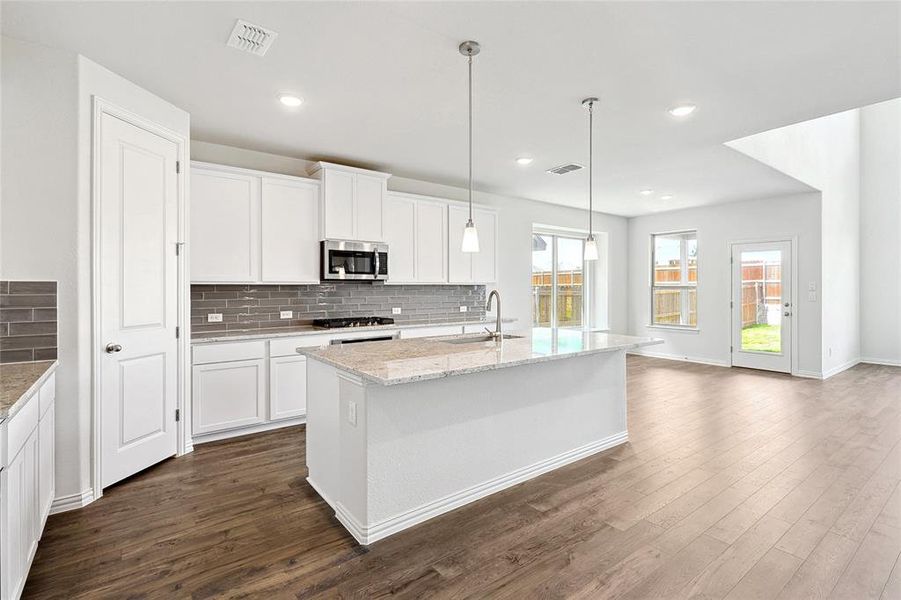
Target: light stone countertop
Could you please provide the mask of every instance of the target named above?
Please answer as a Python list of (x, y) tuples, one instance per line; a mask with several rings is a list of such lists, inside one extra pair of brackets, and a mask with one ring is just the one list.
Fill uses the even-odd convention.
[(497, 341), (490, 341), (459, 344), (449, 343), (453, 339), (481, 337), (477, 334), (445, 337), (417, 338), (313, 348), (298, 348), (297, 352), (377, 384), (394, 385), (573, 357), (635, 348), (663, 343), (662, 339), (621, 335), (577, 329), (536, 328), (504, 333), (521, 337)]
[(12, 416), (24, 405), (23, 401), (37, 391), (40, 387), (56, 369), (58, 361), (43, 361), (0, 364), (0, 421)]
[[(438, 323), (397, 323), (393, 324), (361, 327), (333, 328), (318, 328), (310, 325), (280, 328), (205, 332), (192, 333), (191, 340), (192, 345), (230, 341), (239, 341), (288, 337), (320, 334), (343, 334), (361, 331), (398, 330), (421, 328), (444, 327), (461, 327), (471, 325), (482, 325), (486, 326), (495, 324), (495, 318), (487, 318), (480, 320), (466, 320)], [(503, 318), (501, 324), (509, 324), (515, 322), (515, 318)]]

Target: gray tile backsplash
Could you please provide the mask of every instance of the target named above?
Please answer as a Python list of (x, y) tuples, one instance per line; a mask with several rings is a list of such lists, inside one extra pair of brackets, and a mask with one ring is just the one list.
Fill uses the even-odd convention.
[(52, 360), (57, 358), (58, 341), (57, 336), (57, 282), (35, 281), (0, 281), (0, 363), (23, 362), (37, 360)]
[[(397, 323), (440, 323), (483, 318), (485, 314), (485, 285), (386, 285), (380, 282), (339, 282), (314, 285), (191, 285), (191, 323), (193, 332), (245, 330), (287, 327), (309, 324), (312, 319), (369, 316), (393, 317)], [(222, 313), (222, 323), (209, 323), (206, 316), (211, 313)], [(293, 311), (293, 319), (280, 319), (280, 311)], [(401, 315), (391, 314), (394, 306), (402, 309)], [(459, 306), (467, 306), (467, 313), (461, 313)]]

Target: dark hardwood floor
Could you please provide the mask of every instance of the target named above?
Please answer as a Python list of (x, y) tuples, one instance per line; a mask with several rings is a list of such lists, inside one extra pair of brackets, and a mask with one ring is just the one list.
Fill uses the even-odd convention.
[(631, 357), (628, 365), (630, 443), (534, 479), (364, 548), (355, 543), (304, 479), (304, 428), (300, 427), (199, 446), (192, 455), (167, 461), (107, 490), (103, 498), (84, 509), (50, 517), (25, 590), (24, 598), (368, 598), (384, 596), (444, 598), (726, 598), (733, 600), (774, 598), (901, 599), (901, 368), (861, 365), (823, 382), (767, 373)]

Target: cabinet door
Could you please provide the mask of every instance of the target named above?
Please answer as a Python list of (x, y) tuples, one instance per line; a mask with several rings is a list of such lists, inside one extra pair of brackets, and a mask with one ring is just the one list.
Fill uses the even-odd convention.
[(447, 254), (448, 250), (447, 235), (447, 204), (425, 200), (417, 200), (416, 235), (416, 269), (417, 281), (421, 283), (447, 283)]
[(259, 178), (245, 175), (198, 169), (193, 169), (191, 175), (190, 221), (191, 225), (191, 281), (204, 282), (257, 282), (259, 277)]
[(496, 266), (497, 226), (497, 212), (481, 209), (474, 209), (473, 218), (478, 231), (480, 252), (472, 254), (472, 282), (477, 283), (492, 283), (497, 281)]
[(386, 182), (384, 178), (355, 174), (355, 183), (355, 239), (365, 241), (384, 241), (382, 215), (383, 202), (386, 194)]
[(318, 265), (319, 247), (318, 185), (273, 178), (263, 178), (261, 188), (262, 282), (285, 283), (319, 283), (319, 270)]
[(416, 201), (408, 197), (388, 194), (384, 203), (384, 220), (385, 240), (389, 247), (389, 283), (411, 283), (417, 280), (415, 267), (416, 241)]
[(262, 423), (265, 419), (266, 382), (265, 359), (249, 360), (199, 365), (193, 367), (193, 434), (202, 434)]
[(3, 579), (0, 590), (4, 591), (4, 597), (16, 598), (24, 582), (24, 572), (27, 556), (25, 550), (28, 546), (28, 530), (25, 491), (26, 483), (25, 450), (23, 447), (0, 474), (0, 479), (4, 484), (0, 501), (5, 501), (5, 522), (1, 524), (3, 529), (0, 542), (3, 546), (4, 561), (0, 575)]
[(39, 522), (42, 527), (48, 515), (54, 498), (55, 482), (55, 405), (51, 404), (44, 414), (40, 419), (38, 432), (39, 456), (38, 474), (39, 478)]
[(324, 170), (323, 179), (323, 223), (322, 234), (324, 238), (333, 239), (354, 239), (354, 224), (355, 220), (354, 207), (354, 174), (332, 170)]
[(307, 392), (306, 383), (306, 357), (298, 355), (273, 358), (270, 359), (270, 420), (275, 420), (302, 416), (306, 414), (306, 396)]
[[(472, 279), (472, 253), (463, 253), (461, 249), (463, 232), (468, 219), (468, 208), (451, 204), (448, 208), (448, 282), (453, 283), (470, 283)], [(481, 229), (479, 229), (481, 249)]]

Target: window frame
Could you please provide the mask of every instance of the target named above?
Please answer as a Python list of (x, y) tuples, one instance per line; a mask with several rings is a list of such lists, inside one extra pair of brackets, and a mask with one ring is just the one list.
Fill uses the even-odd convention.
[[(539, 235), (551, 238), (551, 305), (550, 309), (551, 319), (550, 328), (556, 328), (560, 327), (557, 323), (557, 304), (558, 244), (557, 240), (561, 237), (581, 241), (580, 251), (583, 257), (582, 264), (582, 307), (581, 326), (561, 326), (567, 329), (590, 329), (590, 320), (593, 295), (594, 276), (593, 271), (589, 266), (593, 261), (585, 261), (584, 254), (585, 233), (580, 236), (579, 231), (558, 230), (533, 226), (532, 237)], [(531, 327), (542, 327), (535, 322), (534, 309), (531, 316)], [(534, 274), (534, 270), (530, 269), (530, 276)]]
[[(701, 255), (699, 238), (697, 228), (671, 231), (656, 232), (650, 233), (649, 242), (649, 318), (647, 327), (651, 328), (668, 329), (691, 332), (698, 332), (701, 320), (698, 287), (700, 276)], [(684, 235), (693, 233), (696, 247), (696, 263), (695, 267), (696, 277), (694, 282), (688, 282), (688, 275), (687, 244), (680, 244), (680, 267), (682, 275), (680, 283), (655, 283), (656, 238), (659, 237)], [(695, 325), (686, 324), (660, 323), (655, 322), (655, 292), (658, 289), (695, 290)], [(690, 311), (690, 303), (682, 309)]]

